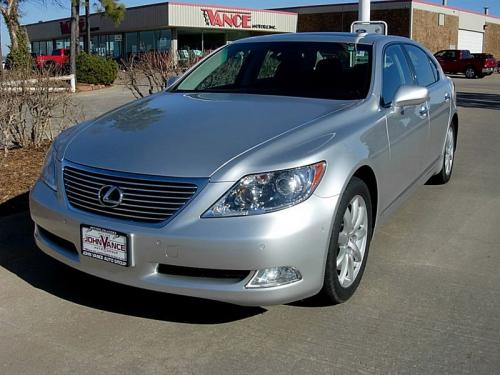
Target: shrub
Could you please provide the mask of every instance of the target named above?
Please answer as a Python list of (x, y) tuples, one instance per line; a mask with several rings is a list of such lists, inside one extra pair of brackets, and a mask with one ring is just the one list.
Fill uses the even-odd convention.
[(7, 56), (6, 61), (6, 65), (9, 69), (20, 70), (27, 70), (31, 69), (33, 65), (33, 61), (30, 53), (28, 47), (28, 43), (26, 34), (23, 29), (19, 29), (21, 30), (17, 33), (18, 39), (18, 49), (13, 49), (11, 48), (10, 52)]
[(95, 55), (93, 55), (82, 52), (77, 56), (76, 63), (76, 78), (78, 82), (92, 84), (96, 84), (111, 85), (116, 79), (118, 71), (118, 65), (114, 60)]

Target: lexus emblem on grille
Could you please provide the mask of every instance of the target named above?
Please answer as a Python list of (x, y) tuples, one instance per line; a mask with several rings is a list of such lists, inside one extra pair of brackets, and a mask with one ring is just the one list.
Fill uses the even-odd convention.
[(113, 208), (118, 206), (122, 203), (123, 197), (123, 193), (119, 187), (110, 185), (104, 185), (98, 192), (98, 198), (101, 205), (105, 207)]

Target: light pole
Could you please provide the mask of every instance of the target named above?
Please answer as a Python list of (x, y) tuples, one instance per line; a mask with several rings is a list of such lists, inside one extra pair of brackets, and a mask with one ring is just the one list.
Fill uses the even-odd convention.
[(359, 13), (358, 15), (359, 21), (366, 22), (370, 22), (371, 18), (370, 19), (371, 4), (371, 0), (359, 0)]

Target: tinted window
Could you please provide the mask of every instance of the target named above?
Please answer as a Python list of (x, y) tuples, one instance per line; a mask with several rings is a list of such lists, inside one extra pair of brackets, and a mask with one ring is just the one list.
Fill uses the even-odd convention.
[(396, 45), (391, 45), (385, 51), (384, 58), (383, 73), (382, 96), (383, 105), (388, 105), (392, 103), (396, 92), (401, 85), (413, 85), (413, 80), (405, 56), (400, 46)]
[(61, 51), (60, 49), (56, 49), (52, 51), (52, 56), (59, 56), (61, 55)]
[(284, 42), (275, 42), (271, 43), (237, 43), (229, 45), (206, 60), (177, 86), (174, 90), (193, 92), (224, 92), (295, 96), (335, 99), (361, 99), (367, 96), (371, 81), (371, 61), (372, 47), (368, 45), (344, 43)]
[(455, 60), (456, 58), (456, 51), (452, 50), (443, 50), (445, 51), (440, 51), (434, 55), (437, 57), (438, 57), (442, 58), (446, 60)]
[(415, 46), (411, 45), (405, 45), (405, 48), (409, 56), (414, 68), (416, 76), (417, 83), (422, 86), (428, 86), (436, 82), (437, 78), (435, 72), (435, 68), (432, 64), (427, 54), (421, 49)]

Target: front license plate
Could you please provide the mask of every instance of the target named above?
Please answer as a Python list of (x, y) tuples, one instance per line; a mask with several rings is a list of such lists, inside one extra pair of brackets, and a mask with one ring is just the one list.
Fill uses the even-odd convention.
[(82, 255), (123, 266), (128, 266), (128, 240), (127, 235), (114, 231), (91, 226), (81, 225), (81, 251)]

